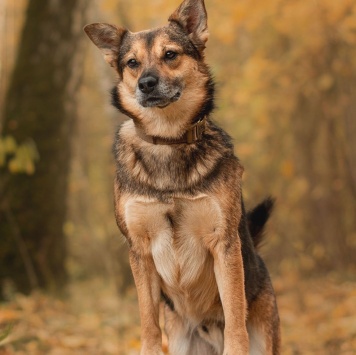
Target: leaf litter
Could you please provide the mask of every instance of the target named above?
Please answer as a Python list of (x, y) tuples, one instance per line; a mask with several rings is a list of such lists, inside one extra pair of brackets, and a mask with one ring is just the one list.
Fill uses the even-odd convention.
[[(140, 337), (139, 313), (135, 288), (133, 288), (123, 296), (118, 295), (114, 286), (102, 280), (94, 279), (89, 281), (73, 282), (68, 287), (66, 297), (59, 298), (40, 292), (34, 292), (28, 296), (15, 294), (11, 300), (0, 304), (0, 355), (108, 355), (112, 354), (139, 355)], [(351, 355), (356, 353), (356, 282), (342, 281), (330, 277), (303, 279), (298, 276), (285, 275), (273, 278), (277, 297), (282, 327), (282, 355), (337, 354)], [(165, 354), (167, 352), (167, 340), (165, 336), (163, 340)]]

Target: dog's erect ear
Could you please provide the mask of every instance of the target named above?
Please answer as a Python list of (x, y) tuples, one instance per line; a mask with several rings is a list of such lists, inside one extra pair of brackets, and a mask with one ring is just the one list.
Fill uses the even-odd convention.
[(207, 25), (207, 14), (204, 3), (204, 0), (184, 0), (182, 4), (178, 8), (169, 18), (169, 21), (178, 23), (181, 25), (191, 38), (193, 42), (197, 45), (198, 49), (202, 51), (205, 47), (205, 44), (208, 39), (209, 35)]
[(103, 54), (105, 59), (112, 67), (117, 68), (117, 63), (118, 55), (120, 46), (123, 36), (127, 31), (126, 29), (117, 27), (113, 25), (102, 23), (95, 23), (84, 26), (84, 30), (85, 32), (94, 44), (100, 49)]

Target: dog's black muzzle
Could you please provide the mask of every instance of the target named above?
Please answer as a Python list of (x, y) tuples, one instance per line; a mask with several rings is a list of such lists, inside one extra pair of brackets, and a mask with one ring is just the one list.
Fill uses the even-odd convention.
[(143, 74), (138, 81), (136, 93), (137, 99), (140, 104), (144, 107), (156, 107), (163, 108), (167, 106), (171, 103), (176, 101), (180, 98), (181, 94), (181, 90), (180, 86), (175, 83), (169, 83), (159, 79), (159, 77), (151, 73)]

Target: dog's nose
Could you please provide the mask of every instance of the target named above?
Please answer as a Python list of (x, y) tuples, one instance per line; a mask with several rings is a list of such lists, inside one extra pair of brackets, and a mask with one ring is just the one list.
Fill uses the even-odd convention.
[(147, 77), (140, 78), (138, 82), (138, 86), (140, 91), (146, 94), (151, 93), (157, 85), (158, 83), (158, 78), (157, 78), (153, 76), (145, 76)]

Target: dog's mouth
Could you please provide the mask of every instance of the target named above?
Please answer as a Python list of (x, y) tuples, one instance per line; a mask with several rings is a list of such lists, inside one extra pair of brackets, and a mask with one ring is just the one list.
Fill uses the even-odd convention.
[(179, 90), (176, 94), (171, 97), (167, 98), (168, 97), (152, 96), (148, 97), (142, 100), (140, 103), (143, 107), (153, 107), (164, 108), (171, 104), (179, 99), (181, 95), (181, 93)]

